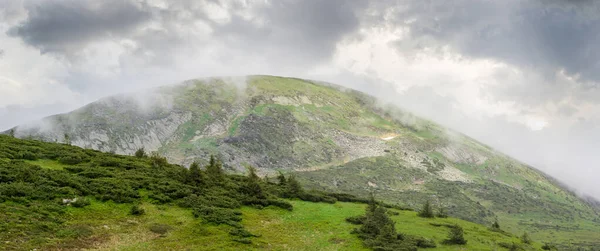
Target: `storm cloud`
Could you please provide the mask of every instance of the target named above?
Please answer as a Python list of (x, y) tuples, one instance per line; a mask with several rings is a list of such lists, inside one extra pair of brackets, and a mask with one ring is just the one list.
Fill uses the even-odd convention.
[(587, 194), (600, 198), (600, 187), (596, 183), (600, 170), (596, 165), (600, 160), (593, 151), (600, 147), (600, 6), (597, 1), (549, 1), (401, 0), (395, 1), (237, 0), (111, 0), (103, 1), (81, 0), (18, 0), (0, 2), (0, 106), (0, 130), (47, 115), (68, 111), (108, 95), (139, 90), (198, 77), (257, 74), (283, 75), (329, 81), (366, 92), (473, 137), (534, 166)]
[(89, 43), (99, 40), (115, 38), (125, 36), (134, 31), (142, 23), (150, 20), (151, 15), (145, 8), (144, 4), (129, 1), (111, 0), (107, 1), (73, 0), (64, 0), (60, 1), (42, 1), (26, 4), (27, 13), (27, 20), (8, 30), (8, 35), (19, 37), (26, 43), (37, 48), (43, 53), (58, 53), (70, 55), (83, 48)]

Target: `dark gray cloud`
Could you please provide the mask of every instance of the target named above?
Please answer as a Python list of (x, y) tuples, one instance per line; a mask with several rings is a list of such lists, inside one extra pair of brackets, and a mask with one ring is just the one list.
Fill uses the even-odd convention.
[[(9, 30), (9, 34), (20, 38), (28, 44), (37, 48), (44, 53), (48, 52), (66, 55), (75, 55), (90, 43), (107, 38), (129, 38), (138, 44), (130, 53), (138, 58), (148, 54), (167, 56), (178, 46), (204, 39), (217, 39), (243, 50), (265, 57), (285, 57), (310, 64), (330, 57), (334, 51), (336, 43), (344, 36), (356, 30), (360, 24), (356, 13), (367, 6), (366, 1), (343, 1), (339, 0), (325, 1), (310, 0), (304, 1), (276, 1), (258, 8), (251, 14), (261, 18), (260, 23), (253, 22), (239, 14), (246, 6), (240, 3), (226, 4), (219, 1), (170, 1), (165, 9), (139, 2), (118, 0), (104, 1), (88, 1), (62, 0), (37, 2), (26, 5), (28, 16), (26, 20)], [(206, 12), (207, 3), (215, 4), (225, 9), (231, 17), (228, 22), (222, 23), (212, 20)], [(184, 26), (193, 26), (199, 19), (212, 28), (211, 37), (198, 38)], [(154, 21), (160, 24), (161, 28), (147, 28), (139, 29), (142, 23)], [(168, 64), (169, 57), (160, 57), (162, 64)], [(201, 43), (195, 45), (201, 47)]]
[(59, 1), (50, 1), (30, 2), (24, 5), (28, 14), (24, 21), (8, 31), (9, 35), (20, 37), (26, 43), (37, 48), (43, 53), (55, 53), (67, 55), (73, 55), (89, 43), (113, 37), (118, 38), (135, 30), (138, 26), (146, 21), (150, 20), (151, 16), (144, 4), (125, 0), (94, 1), (90, 0), (61, 0)]
[[(255, 15), (260, 17), (260, 22), (254, 23), (250, 22), (238, 14), (233, 14), (230, 22), (223, 24), (208, 21), (215, 31), (215, 36), (222, 38), (235, 47), (242, 48), (260, 55), (265, 55), (282, 60), (287, 60), (299, 63), (317, 63), (329, 59), (334, 52), (336, 44), (344, 37), (355, 32), (360, 26), (360, 12), (369, 5), (367, 1), (349, 1), (337, 0), (325, 1), (311, 0), (301, 1), (285, 0), (283, 1), (272, 1), (270, 5), (263, 6), (257, 9)], [(236, 6), (236, 8), (243, 8), (243, 6)]]
[(490, 58), (538, 71), (545, 71), (548, 78), (553, 78), (555, 71), (563, 69), (570, 74), (578, 74), (585, 80), (600, 81), (600, 51), (596, 47), (600, 42), (600, 5), (598, 1), (484, 1), (464, 0), (446, 1), (426, 0), (424, 1), (409, 1), (406, 8), (398, 8), (394, 15), (395, 22), (410, 26), (410, 38), (397, 42), (400, 50), (420, 49), (426, 47), (439, 47), (449, 45), (465, 56), (477, 58)]

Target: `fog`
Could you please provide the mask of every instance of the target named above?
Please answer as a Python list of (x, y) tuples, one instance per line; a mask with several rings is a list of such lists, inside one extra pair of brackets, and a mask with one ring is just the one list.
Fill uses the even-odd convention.
[[(516, 1), (435, 0), (371, 1), (290, 1), (245, 1), (215, 0), (208, 1), (118, 0), (15, 0), (0, 2), (0, 130), (58, 113), (67, 112), (109, 95), (143, 90), (195, 78), (263, 74), (298, 77), (326, 81), (365, 92), (455, 130), (461, 132), (550, 174), (580, 192), (600, 199), (600, 186), (596, 181), (600, 176), (600, 155), (595, 154), (600, 147), (600, 49), (600, 7), (596, 1)], [(244, 87), (243, 76), (231, 79)]]

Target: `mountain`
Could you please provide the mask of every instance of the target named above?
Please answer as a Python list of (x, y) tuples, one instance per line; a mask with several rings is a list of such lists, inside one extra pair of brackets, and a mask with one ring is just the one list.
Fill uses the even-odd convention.
[(278, 171), (293, 173), (306, 187), (332, 192), (345, 192), (364, 196), (372, 192), (389, 203), (396, 203), (416, 209), (426, 201), (445, 209), (450, 215), (478, 223), (488, 224), (497, 219), (504, 228), (515, 233), (526, 231), (539, 240), (590, 246), (600, 245), (600, 217), (594, 204), (580, 198), (543, 173), (463, 135), (389, 105), (378, 103), (376, 99), (362, 93), (331, 84), (300, 79), (269, 76), (251, 76), (240, 78), (218, 78), (195, 80), (142, 92), (109, 97), (90, 104), (72, 112), (48, 117), (37, 122), (12, 128), (14, 136), (62, 142), (66, 140), (77, 146), (131, 155), (139, 148), (157, 152), (175, 163), (188, 165), (193, 161), (203, 162), (211, 154), (217, 155), (229, 171), (244, 171), (246, 165), (255, 166), (262, 174), (273, 175)]

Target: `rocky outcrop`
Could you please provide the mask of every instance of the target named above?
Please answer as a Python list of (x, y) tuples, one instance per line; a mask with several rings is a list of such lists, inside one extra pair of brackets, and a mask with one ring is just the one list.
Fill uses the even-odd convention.
[(473, 164), (482, 165), (487, 159), (487, 157), (480, 153), (470, 148), (468, 148), (462, 145), (454, 144), (450, 144), (444, 146), (437, 149), (436, 150), (449, 160), (456, 163)]

